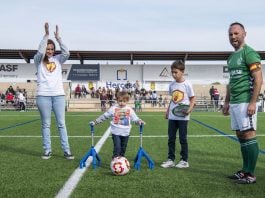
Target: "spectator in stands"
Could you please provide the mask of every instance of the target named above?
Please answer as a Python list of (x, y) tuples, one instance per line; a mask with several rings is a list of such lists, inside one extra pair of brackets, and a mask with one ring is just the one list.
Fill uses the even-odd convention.
[(147, 92), (145, 88), (141, 88), (140, 92), (141, 98), (141, 99), (145, 101), (146, 100), (146, 96), (148, 92)]
[(135, 87), (135, 92), (136, 90), (140, 92), (140, 84), (139, 80), (136, 80)]
[(6, 99), (6, 101), (7, 105), (10, 101), (11, 104), (14, 104), (15, 100), (14, 102), (14, 98), (15, 98), (13, 93), (11, 92), (7, 92)]
[(91, 97), (94, 98), (96, 93), (95, 88), (93, 87), (90, 88)]
[[(191, 113), (195, 103), (195, 97), (192, 85), (184, 77), (185, 66), (184, 61), (180, 60), (172, 63), (171, 68), (172, 78), (173, 76), (174, 80), (169, 86), (169, 93), (171, 96), (171, 100), (165, 116), (168, 120), (168, 157), (167, 161), (163, 162), (160, 167), (167, 168), (173, 167), (182, 168), (189, 168), (188, 157), (188, 149), (187, 134), (188, 122), (190, 118), (190, 113)], [(181, 148), (180, 154), (181, 156), (179, 163), (175, 166), (175, 150), (176, 134), (179, 130), (179, 140)]]
[(209, 90), (210, 99), (212, 104), (213, 104), (214, 96), (214, 89), (215, 89), (213, 85)]
[(152, 93), (151, 99), (152, 103), (153, 108), (154, 107), (157, 106), (157, 92), (154, 90)]
[(108, 99), (107, 96), (106, 90), (103, 90), (100, 94), (99, 98), (100, 96), (101, 107), (101, 111), (104, 112), (106, 111), (106, 104)]
[(19, 95), (21, 91), (18, 85), (15, 90), (14, 101), (14, 106), (15, 106), (19, 109), (20, 108)]
[(109, 102), (109, 106), (111, 107), (114, 102), (113, 99), (113, 92), (111, 88), (108, 88), (107, 91), (107, 99)]
[(85, 85), (82, 85), (81, 91), (81, 95), (83, 98), (87, 98), (86, 97), (88, 93), (87, 89), (86, 89)]
[(27, 102), (28, 97), (26, 89), (23, 89), (23, 95), (25, 96), (25, 100), (27, 104)]
[(10, 85), (6, 91), (6, 94), (5, 95), (9, 94), (7, 93), (12, 93), (13, 96), (15, 96), (15, 91), (11, 85)]
[(222, 111), (224, 104), (224, 98), (222, 96), (220, 99), (220, 106), (218, 111)]
[(61, 37), (59, 35), (59, 29), (56, 24), (56, 30), (54, 33), (56, 39), (61, 49), (61, 53), (55, 56), (55, 44), (53, 40), (49, 39), (49, 27), (48, 23), (45, 23), (45, 34), (40, 44), (37, 52), (34, 57), (34, 62), (37, 68), (37, 106), (39, 110), (41, 118), (42, 126), (42, 134), (43, 148), (44, 152), (41, 159), (49, 159), (52, 154), (50, 131), (51, 119), (51, 112), (53, 111), (55, 115), (61, 142), (61, 145), (66, 159), (74, 159), (74, 157), (71, 153), (70, 149), (65, 121), (65, 94), (63, 86), (62, 73), (62, 64), (68, 59), (70, 55), (69, 51), (62, 41)]
[(116, 87), (115, 92), (114, 96), (115, 94), (115, 98), (116, 100), (120, 91), (120, 89), (121, 88), (117, 87)]
[(125, 83), (125, 89), (130, 97), (132, 96), (132, 83), (131, 85), (130, 81), (127, 81), (126, 85)]
[(18, 87), (20, 86), (17, 86), (15, 92), (15, 94), (18, 98), (19, 93), (20, 95), (21, 89)]
[(134, 103), (135, 107), (135, 111), (138, 112), (142, 112), (142, 106), (140, 96), (139, 96), (137, 97), (136, 98)]
[(262, 96), (263, 103), (265, 100), (265, 91), (264, 89)]
[(5, 96), (6, 97), (4, 93), (1, 91), (0, 92), (0, 103), (1, 105), (4, 104), (5, 100)]
[(100, 86), (96, 91), (96, 98), (100, 98), (100, 96), (102, 93), (102, 88)]
[(165, 96), (163, 100), (163, 103), (164, 107), (167, 107), (169, 103), (169, 101), (168, 96)]
[(219, 96), (220, 96), (219, 92), (217, 88), (214, 88), (214, 90), (213, 94), (214, 100), (215, 108), (218, 108), (219, 103), (218, 105), (219, 101)]
[(78, 83), (75, 89), (75, 98), (80, 98), (81, 96), (81, 88), (79, 84)]
[(145, 99), (145, 103), (151, 103), (151, 99), (152, 95), (151, 97), (150, 92), (151, 91), (147, 92), (146, 93), (144, 101)]
[(19, 108), (20, 111), (23, 112), (25, 111), (26, 103), (26, 99), (21, 89), (20, 91), (19, 89), (18, 94)]
[(162, 94), (160, 94), (158, 100), (159, 107), (162, 107), (163, 99)]

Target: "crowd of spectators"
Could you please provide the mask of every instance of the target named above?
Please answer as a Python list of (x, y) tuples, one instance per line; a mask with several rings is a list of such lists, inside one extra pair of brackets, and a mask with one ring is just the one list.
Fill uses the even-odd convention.
[(112, 89), (104, 87), (98, 87), (100, 88), (96, 89), (93, 87), (87, 90), (84, 85), (80, 86), (78, 83), (74, 90), (74, 96), (76, 99), (83, 98), (87, 98), (87, 95), (90, 94), (92, 99), (93, 98), (97, 98), (101, 101), (100, 102), (101, 111), (106, 111), (107, 107), (111, 107), (115, 102), (118, 94), (121, 91), (127, 91), (131, 99), (134, 100), (135, 110), (137, 111), (141, 111), (142, 109), (142, 103), (150, 103), (152, 107), (166, 107), (169, 101), (167, 96), (162, 97), (161, 93), (158, 97), (157, 91), (153, 90), (148, 91), (144, 88), (139, 89), (141, 88), (137, 84), (133, 87), (131, 83), (128, 80), (127, 82), (122, 89), (118, 87), (116, 89)]
[(26, 107), (27, 97), (27, 93), (25, 89), (21, 89), (18, 85), (15, 90), (11, 84), (4, 93), (3, 91), (0, 91), (0, 102), (1, 106), (10, 105), (14, 106), (17, 110), (24, 111), (25, 111)]

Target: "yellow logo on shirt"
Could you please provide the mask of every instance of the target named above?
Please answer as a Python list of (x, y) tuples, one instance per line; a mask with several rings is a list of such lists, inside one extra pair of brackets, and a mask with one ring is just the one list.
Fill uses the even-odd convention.
[(175, 90), (172, 94), (172, 100), (175, 104), (181, 102), (184, 98), (184, 92), (183, 92), (179, 90)]
[(50, 62), (46, 64), (46, 67), (49, 72), (53, 72), (56, 68), (56, 66), (55, 62)]

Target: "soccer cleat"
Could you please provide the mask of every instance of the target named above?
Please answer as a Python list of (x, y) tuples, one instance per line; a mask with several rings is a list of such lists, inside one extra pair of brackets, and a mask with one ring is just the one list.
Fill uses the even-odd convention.
[(227, 177), (230, 179), (238, 180), (241, 179), (245, 176), (245, 172), (242, 170), (239, 171), (230, 176)]
[(64, 157), (69, 160), (73, 160), (74, 158), (74, 157), (71, 153), (67, 152), (64, 152)]
[(41, 158), (46, 160), (51, 158), (52, 154), (51, 152), (48, 152), (44, 153), (41, 157)]
[(179, 168), (188, 168), (189, 167), (189, 163), (183, 160), (182, 160), (174, 167)]
[(168, 159), (168, 160), (162, 163), (161, 166), (163, 168), (168, 168), (176, 166), (175, 165), (174, 161), (173, 161), (170, 159)]
[(246, 173), (243, 178), (241, 178), (237, 180), (236, 181), (237, 184), (252, 184), (256, 183), (256, 177), (250, 174), (251, 173)]

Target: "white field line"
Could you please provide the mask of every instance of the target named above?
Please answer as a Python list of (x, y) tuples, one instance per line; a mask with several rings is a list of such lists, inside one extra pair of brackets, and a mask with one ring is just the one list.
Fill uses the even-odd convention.
[[(202, 113), (204, 114), (192, 114), (192, 117), (202, 117), (200, 116), (207, 117), (225, 117), (224, 115), (220, 114), (213, 115), (205, 113), (206, 114)], [(88, 113), (87, 114), (83, 114), (77, 115), (78, 114), (70, 115), (72, 114), (67, 114), (64, 116), (71, 117), (85, 117), (98, 116), (98, 114), (92, 114)], [(141, 117), (160, 116), (163, 116), (164, 115), (162, 111), (161, 114), (148, 114), (144, 115), (146, 114), (141, 115)], [(17, 117), (22, 115), (21, 113), (17, 113), (19, 114), (7, 115), (1, 114), (0, 117)], [(38, 114), (27, 114), (23, 115), (23, 117), (40, 117), (40, 115)], [(257, 115), (259, 116), (257, 117), (264, 117), (265, 115), (265, 114), (261, 113)], [(54, 116), (53, 113), (52, 116)]]
[[(194, 138), (213, 137), (236, 137), (236, 135), (220, 135), (222, 134), (215, 135), (211, 135), (205, 134), (207, 135), (188, 135), (188, 137)], [(39, 136), (23, 135), (20, 136), (14, 135), (10, 136), (0, 136), (0, 138), (40, 138), (43, 136)], [(165, 135), (150, 135), (146, 136), (144, 135), (141, 137), (148, 138), (166, 138), (169, 136)], [(68, 138), (91, 138), (91, 136), (68, 136)], [(265, 134), (259, 134), (261, 135), (257, 135), (257, 137), (265, 137)], [(141, 136), (130, 136), (130, 138), (138, 138)], [(58, 138), (61, 136), (50, 136), (53, 138)], [(96, 138), (100, 138), (103, 136), (93, 136)]]
[[(80, 169), (79, 167), (74, 171), (70, 177), (66, 182), (62, 188), (61, 188), (56, 196), (56, 198), (63, 198), (70, 197), (71, 194), (81, 179), (85, 172), (88, 168), (93, 160), (91, 156), (87, 159), (86, 164), (86, 165), (84, 168)], [(95, 146), (95, 149), (97, 153), (98, 153), (110, 134), (110, 129), (109, 127), (102, 137)]]

